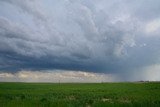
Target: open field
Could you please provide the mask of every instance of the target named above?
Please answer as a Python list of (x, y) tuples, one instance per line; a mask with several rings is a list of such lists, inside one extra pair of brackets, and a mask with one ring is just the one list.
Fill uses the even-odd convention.
[(59, 107), (97, 107), (110, 106), (108, 107), (116, 106), (129, 107), (127, 106), (137, 107), (141, 106), (148, 107), (160, 107), (160, 83), (140, 83), (136, 82), (138, 83), (92, 83), (94, 84), (88, 83), (84, 84), (76, 83), (64, 83), (60, 84), (52, 83), (0, 83), (0, 107), (47, 107), (49, 106), (54, 107), (58, 106)]

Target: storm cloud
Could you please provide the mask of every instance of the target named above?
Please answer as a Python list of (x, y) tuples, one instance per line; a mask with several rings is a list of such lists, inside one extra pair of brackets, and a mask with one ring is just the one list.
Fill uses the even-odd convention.
[[(7, 72), (14, 73), (25, 70), (28, 71), (41, 71), (45, 72), (47, 70), (64, 70), (80, 71), (118, 75), (125, 80), (130, 80), (150, 79), (149, 77), (144, 79), (145, 73), (155, 65), (158, 70), (160, 63), (160, 0), (85, 0), (22, 0), (1, 0), (0, 3), (0, 71), (4, 73)], [(133, 75), (143, 75), (138, 78)], [(156, 80), (160, 80), (160, 78), (156, 78)], [(153, 72), (150, 74), (154, 74), (154, 70)]]

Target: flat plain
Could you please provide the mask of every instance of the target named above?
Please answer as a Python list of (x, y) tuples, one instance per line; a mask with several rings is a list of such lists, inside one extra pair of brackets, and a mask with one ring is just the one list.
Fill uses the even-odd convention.
[(160, 82), (132, 82), (110, 83), (9, 83), (1, 82), (0, 85), (0, 107), (160, 107)]

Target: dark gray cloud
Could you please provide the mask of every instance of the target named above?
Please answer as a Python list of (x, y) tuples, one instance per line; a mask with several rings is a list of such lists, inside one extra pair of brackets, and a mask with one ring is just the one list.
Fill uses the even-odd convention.
[(156, 64), (160, 64), (160, 14), (159, 10), (160, 8), (160, 4), (159, 0), (133, 0), (135, 1), (127, 0), (86, 0), (59, 0), (55, 1), (49, 0), (45, 1), (41, 0), (1, 0), (0, 3), (0, 71), (19, 71), (23, 69), (32, 70), (49, 70), (53, 69), (74, 70), (110, 73), (117, 73), (122, 74), (135, 72), (134, 70), (142, 69), (142, 68)]

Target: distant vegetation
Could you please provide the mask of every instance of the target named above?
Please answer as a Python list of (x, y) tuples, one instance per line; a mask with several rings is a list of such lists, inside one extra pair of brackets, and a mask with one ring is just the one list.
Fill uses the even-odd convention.
[(125, 107), (137, 107), (141, 106), (148, 107), (160, 107), (160, 83), (146, 82), (136, 82), (134, 83), (98, 83), (90, 84), (88, 83), (84, 84), (76, 83), (63, 83), (59, 84), (49, 83), (0, 83), (0, 107), (103, 107), (107, 107), (105, 106), (112, 107), (118, 106)]

